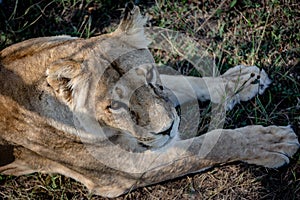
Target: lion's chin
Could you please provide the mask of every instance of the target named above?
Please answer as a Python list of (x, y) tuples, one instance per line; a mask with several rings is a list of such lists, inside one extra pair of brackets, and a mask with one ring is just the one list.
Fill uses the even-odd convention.
[(139, 142), (146, 147), (155, 149), (163, 147), (167, 145), (176, 138), (178, 134), (178, 130), (179, 126), (180, 118), (177, 116), (172, 123), (168, 129), (167, 127), (164, 131), (157, 133), (153, 133), (152, 131), (153, 137), (154, 138), (150, 140), (148, 139), (139, 139)]

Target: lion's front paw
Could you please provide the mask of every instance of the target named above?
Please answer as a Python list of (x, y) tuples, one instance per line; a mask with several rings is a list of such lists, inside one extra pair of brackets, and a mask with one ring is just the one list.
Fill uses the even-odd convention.
[(226, 93), (227, 109), (229, 110), (233, 108), (235, 104), (239, 103), (241, 101), (247, 101), (254, 97), (254, 96), (258, 94), (262, 94), (270, 84), (271, 80), (269, 79), (267, 74), (264, 70), (259, 68), (255, 66), (246, 66), (240, 65), (226, 71), (221, 77), (224, 79), (226, 87)]
[[(290, 126), (286, 127), (272, 126), (267, 127), (257, 126), (249, 126), (250, 131), (244, 140), (248, 141), (247, 147), (244, 149), (244, 153), (245, 159), (241, 159), (247, 163), (260, 165), (271, 168), (277, 168), (284, 165), (289, 163), (289, 158), (296, 153), (300, 146), (296, 135)], [(241, 129), (248, 128), (246, 127)]]

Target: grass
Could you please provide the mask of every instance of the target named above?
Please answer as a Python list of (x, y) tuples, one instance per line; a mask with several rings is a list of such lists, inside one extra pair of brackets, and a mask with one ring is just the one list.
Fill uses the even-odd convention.
[[(300, 4), (295, 0), (281, 1), (277, 0), (263, 1), (237, 0), (197, 1), (190, 0), (174, 1), (165, 0), (163, 1), (140, 1), (143, 13), (147, 14), (149, 18), (148, 26), (158, 26), (182, 32), (186, 34), (211, 54), (215, 56), (218, 69), (222, 72), (238, 64), (255, 65), (266, 70), (274, 82), (264, 95), (255, 97), (253, 100), (240, 104), (227, 114), (225, 128), (234, 128), (252, 124), (272, 125), (293, 125), (299, 137), (300, 123), (300, 32)], [(220, 166), (206, 172), (136, 190), (117, 199), (266, 199), (300, 199), (300, 156), (299, 152), (294, 156), (290, 165), (276, 170), (238, 163)], [(13, 43), (35, 37), (66, 34), (86, 38), (111, 31), (115, 28), (119, 20), (120, 13), (125, 1), (77, 0), (29, 1), (5, 0), (0, 6), (0, 50)], [(17, 177), (0, 175), (0, 198), (7, 199), (103, 199), (97, 196), (91, 196), (81, 184), (71, 179), (58, 175), (33, 174)], [(166, 64), (183, 73), (191, 75), (195, 74), (188, 62), (183, 58), (175, 54), (171, 54), (158, 50), (151, 50), (157, 62)], [(207, 110), (203, 107), (201, 127), (205, 130), (206, 114)]]

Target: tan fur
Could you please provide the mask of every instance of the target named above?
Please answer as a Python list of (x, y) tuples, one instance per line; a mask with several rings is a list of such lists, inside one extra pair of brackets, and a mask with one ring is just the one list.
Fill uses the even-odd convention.
[[(293, 155), (299, 147), (298, 139), (290, 127), (268, 126), (270, 127), (252, 126), (231, 130), (214, 129), (204, 135), (184, 140), (180, 138), (178, 129), (180, 118), (173, 106), (193, 101), (195, 95), (198, 100), (210, 100), (215, 103), (224, 105), (224, 109), (232, 109), (235, 104), (250, 99), (258, 94), (262, 94), (270, 82), (266, 73), (255, 67), (238, 66), (229, 70), (219, 77), (188, 77), (158, 74), (153, 58), (147, 48), (149, 42), (144, 35), (143, 25), (145, 21), (139, 13), (139, 8), (131, 5), (132, 9), (126, 8), (125, 16), (116, 32), (85, 40), (63, 36), (32, 39), (10, 46), (0, 52), (0, 174), (20, 175), (34, 172), (51, 173), (59, 173), (73, 178), (85, 184), (91, 192), (108, 197), (115, 197), (135, 188), (163, 181), (199, 171), (216, 164), (240, 160), (249, 163), (275, 168), (289, 162), (288, 157)], [(177, 95), (178, 103), (171, 97)]]

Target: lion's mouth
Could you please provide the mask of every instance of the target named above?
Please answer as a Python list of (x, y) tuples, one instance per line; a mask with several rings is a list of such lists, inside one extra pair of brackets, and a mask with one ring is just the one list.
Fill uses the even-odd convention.
[(140, 140), (144, 145), (153, 148), (158, 148), (166, 145), (170, 143), (172, 140), (178, 133), (180, 119), (179, 116), (176, 116), (174, 120), (169, 127), (164, 130), (164, 131), (157, 133), (152, 133), (154, 137), (149, 140), (143, 140), (145, 139)]
[(177, 114), (177, 113), (176, 111), (176, 115), (174, 111), (174, 118), (172, 122), (171, 121), (170, 125), (164, 128), (163, 131), (162, 131), (155, 133), (152, 132), (152, 134), (157, 135), (167, 135), (171, 137), (171, 138), (175, 136), (178, 131), (179, 124), (180, 120), (180, 118)]
[(170, 136), (170, 134), (174, 124), (174, 122), (172, 122), (170, 126), (168, 127), (170, 128), (165, 128), (167, 129), (163, 131), (158, 133), (152, 133), (155, 134), (168, 135)]

